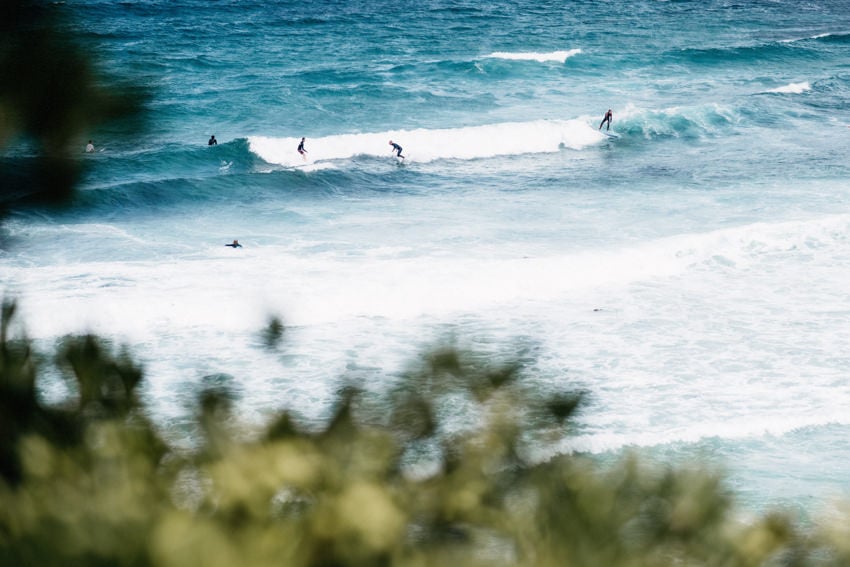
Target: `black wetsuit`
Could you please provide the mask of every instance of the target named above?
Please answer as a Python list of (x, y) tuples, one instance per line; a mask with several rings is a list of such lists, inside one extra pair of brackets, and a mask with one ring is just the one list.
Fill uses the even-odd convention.
[(238, 243), (233, 243), (229, 244), (225, 244), (225, 246), (231, 247), (235, 248), (242, 247), (242, 245)]
[(610, 130), (610, 127), (612, 119), (612, 114), (609, 110), (609, 112), (606, 112), (605, 116), (600, 124), (599, 129), (607, 122), (607, 125), (606, 130)]
[(217, 145), (218, 142), (217, 141), (214, 136), (213, 137), (212, 136), (208, 142), (208, 145), (212, 146), (213, 145)]
[(304, 147), (304, 141), (302, 140), (299, 144), (297, 150), (302, 155), (307, 152), (306, 151)]
[(402, 154), (402, 147), (395, 143), (390, 144), (392, 145), (394, 151), (397, 151), (397, 157), (404, 158)]

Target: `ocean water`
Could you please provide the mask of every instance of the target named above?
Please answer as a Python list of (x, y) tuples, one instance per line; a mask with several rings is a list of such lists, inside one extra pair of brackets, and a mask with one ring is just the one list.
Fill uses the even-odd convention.
[[(284, 408), (320, 421), (344, 377), (376, 390), (393, 382), (422, 350), (446, 340), (502, 358), (521, 352), (538, 387), (591, 392), (576, 435), (550, 451), (587, 451), (610, 459), (634, 449), (661, 463), (689, 463), (698, 458), (722, 467), (745, 506), (756, 511), (778, 506), (820, 511), (850, 493), (850, 5), (846, 0), (447, 1), (377, 2), (320, 1), (68, 0), (58, 5), (106, 70), (152, 88), (148, 129), (129, 140), (106, 130), (90, 133), (99, 151), (84, 158), (89, 168), (71, 209), (16, 212), (1, 223), (0, 281), (4, 295), (18, 297), (29, 333), (43, 346), (68, 333), (95, 331), (129, 346), (147, 370), (146, 397), (164, 428), (179, 432), (190, 416), (191, 395), (207, 375), (228, 374), (240, 394), (240, 416), (255, 423)], [(286, 342), (278, 353), (261, 348), (258, 332), (274, 314), (286, 324)], [(606, 109), (613, 109), (613, 140), (598, 131)], [(408, 158), (401, 165), (390, 155), (389, 139), (399, 142)], [(47, 399), (64, 395), (58, 381), (44, 388)], [(306, 136), (307, 160), (294, 150)], [(244, 248), (224, 247), (237, 238)]]

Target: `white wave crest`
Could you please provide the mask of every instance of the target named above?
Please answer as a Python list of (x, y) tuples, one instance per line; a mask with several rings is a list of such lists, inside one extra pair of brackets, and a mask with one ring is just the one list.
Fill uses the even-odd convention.
[(793, 38), (780, 40), (780, 43), (792, 43), (810, 40), (814, 40), (827, 38), (832, 37), (841, 37), (850, 34), (850, 32), (826, 32), (810, 36)]
[(738, 417), (727, 419), (722, 422), (710, 422), (667, 428), (663, 430), (622, 433), (603, 432), (575, 436), (566, 439), (557, 446), (542, 451), (537, 456), (538, 460), (544, 460), (558, 454), (579, 452), (597, 454), (629, 448), (643, 448), (660, 446), (672, 443), (694, 444), (713, 438), (728, 440), (756, 439), (767, 436), (780, 437), (801, 429), (823, 427), (834, 425), (850, 425), (848, 417), (837, 412), (825, 412), (827, 413), (790, 416), (778, 413), (770, 415)]
[(811, 90), (811, 86), (809, 82), (802, 82), (798, 83), (793, 83), (780, 87), (769, 90), (765, 92), (771, 93), (794, 94), (800, 94), (807, 91)]
[(518, 60), (544, 62), (564, 62), (569, 58), (578, 54), (582, 53), (582, 49), (573, 49), (566, 51), (558, 51), (546, 53), (530, 52), (494, 52), (484, 57), (489, 58), (494, 58), (512, 60)]
[[(371, 133), (333, 135), (320, 138), (308, 139), (306, 145), (310, 162), (347, 159), (357, 156), (389, 157), (391, 149), (387, 141), (392, 140), (403, 146), (405, 154), (420, 163), (443, 159), (460, 159), (464, 160), (533, 153), (557, 152), (561, 147), (580, 149), (599, 142), (601, 137), (584, 119), (567, 120), (542, 120), (527, 122), (503, 123), (462, 128), (402, 130)], [(295, 151), (301, 138), (252, 136), (248, 138), (250, 150), (268, 163), (294, 167), (304, 165), (304, 159)]]

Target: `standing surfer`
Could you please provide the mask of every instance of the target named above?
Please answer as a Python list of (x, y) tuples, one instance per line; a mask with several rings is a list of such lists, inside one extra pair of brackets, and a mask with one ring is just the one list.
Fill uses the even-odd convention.
[(610, 126), (613, 118), (612, 110), (608, 109), (604, 116), (603, 120), (600, 124), (598, 129), (601, 130), (602, 126), (607, 123), (607, 125), (606, 130), (610, 130)]
[(303, 136), (297, 148), (298, 153), (301, 154), (302, 157), (305, 161), (307, 152), (304, 146), (305, 144), (305, 139)]
[(402, 155), (402, 147), (391, 140), (389, 140), (389, 145), (391, 145), (393, 149), (392, 148), (391, 152), (397, 152), (397, 154), (396, 154), (398, 158), (405, 159), (405, 156)]

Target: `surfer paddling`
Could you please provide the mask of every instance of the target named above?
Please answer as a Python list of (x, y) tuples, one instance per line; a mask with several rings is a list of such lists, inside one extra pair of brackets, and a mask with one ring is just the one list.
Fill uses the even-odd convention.
[(239, 241), (234, 239), (232, 243), (228, 244), (223, 245), (225, 246), (234, 248), (240, 248), (243, 246), (238, 242)]

